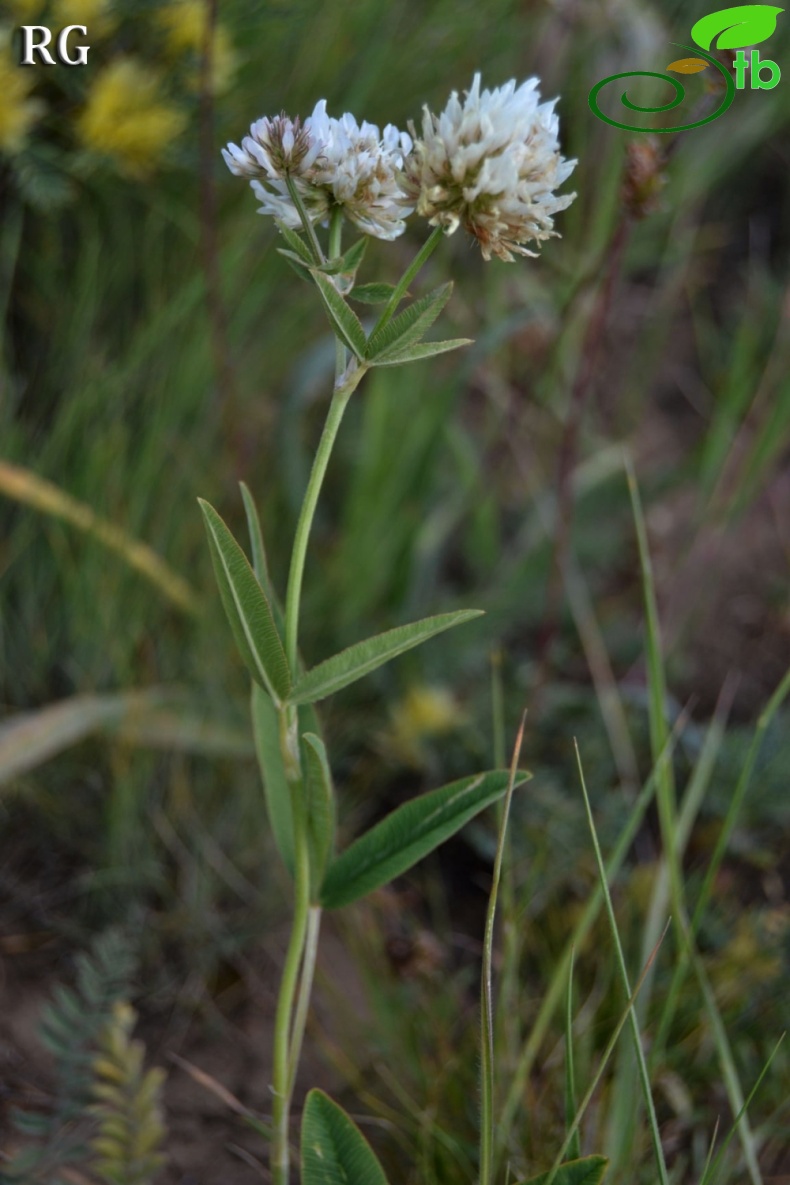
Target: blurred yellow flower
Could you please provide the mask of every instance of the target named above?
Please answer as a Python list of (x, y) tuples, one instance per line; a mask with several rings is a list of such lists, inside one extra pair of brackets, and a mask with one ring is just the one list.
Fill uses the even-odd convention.
[[(193, 54), (198, 62), (193, 77), (194, 86), (199, 84), (200, 61), (204, 50), (207, 26), (208, 10), (205, 0), (172, 0), (161, 8), (156, 17), (164, 35), (166, 52), (174, 58)], [(236, 64), (236, 59), (227, 29), (219, 23), (215, 29), (212, 50), (212, 89), (217, 92), (225, 90), (231, 82)]]
[(5, 6), (11, 17), (18, 19), (21, 23), (25, 23), (38, 17), (42, 11), (45, 5), (45, 0), (5, 0)]
[(162, 97), (158, 78), (140, 62), (127, 58), (110, 63), (96, 78), (78, 121), (78, 132), (86, 147), (114, 159), (120, 171), (132, 177), (144, 177), (157, 165), (174, 139), (183, 131), (186, 121), (186, 113)]
[(393, 708), (391, 714), (391, 724), (384, 738), (386, 748), (394, 751), (400, 759), (409, 764), (420, 766), (424, 759), (423, 742), (432, 737), (449, 733), (464, 723), (465, 717), (452, 693), (443, 687), (426, 685), (415, 685), (408, 690), (406, 694)]
[(11, 153), (18, 151), (23, 145), (28, 133), (43, 111), (44, 107), (42, 101), (29, 97), (35, 80), (30, 71), (21, 69), (13, 59), (10, 49), (10, 33), (0, 28), (0, 152)]
[(112, 0), (53, 0), (51, 8), (51, 23), (53, 27), (62, 27), (73, 24), (86, 26), (89, 37), (103, 37), (112, 32), (118, 22), (112, 10)]

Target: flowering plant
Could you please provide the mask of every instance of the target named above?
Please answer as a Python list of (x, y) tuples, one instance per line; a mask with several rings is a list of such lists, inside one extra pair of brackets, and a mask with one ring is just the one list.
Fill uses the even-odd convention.
[[(468, 776), (404, 804), (339, 854), (335, 854), (335, 797), (329, 759), (314, 705), (431, 637), (479, 616), (476, 610), (455, 611), (404, 625), (359, 643), (307, 669), (298, 645), (301, 593), (308, 541), (320, 491), (345, 408), (368, 370), (423, 359), (468, 344), (466, 339), (427, 341), (424, 337), (450, 298), (449, 283), (399, 309), (410, 286), (438, 242), (461, 225), (479, 242), (484, 258), (510, 259), (553, 234), (553, 217), (574, 198), (553, 195), (575, 165), (560, 156), (553, 104), (538, 104), (536, 81), (481, 92), (477, 74), (462, 106), (454, 93), (441, 117), (425, 112), (421, 136), (329, 114), (322, 99), (304, 122), (284, 114), (255, 121), (240, 145), (229, 144), (222, 154), (232, 174), (248, 179), (264, 213), (275, 218), (285, 245), (279, 251), (319, 295), (336, 340), (335, 376), (331, 402), (296, 527), (284, 605), (270, 579), (258, 517), (248, 489), (242, 487), (251, 540), (252, 566), (215, 509), (201, 502), (222, 601), (241, 654), (252, 676), (252, 720), (273, 835), (294, 882), (293, 924), (283, 972), (275, 1022), (271, 1170), (275, 1185), (289, 1181), (291, 1103), (309, 1006), (322, 910), (345, 906), (400, 875), (490, 804), (509, 795), (529, 776), (513, 767)], [(302, 1124), (302, 1178), (309, 1185), (343, 1178), (355, 1185), (379, 1185), (385, 1178), (372, 1151), (346, 1114), (325, 1095), (313, 1090), (308, 1097)], [(357, 284), (367, 237), (342, 250), (342, 231), (346, 222), (367, 235), (391, 241), (405, 230), (405, 219), (415, 211), (435, 228), (397, 283)], [(488, 1185), (493, 1175), (490, 961), (496, 891), (507, 811), (505, 807), (487, 929), (483, 992), (483, 1074), (481, 1138), (481, 1183)], [(383, 306), (375, 324), (368, 331), (348, 301)], [(585, 1163), (589, 1185), (600, 1180), (605, 1162), (594, 1156)]]

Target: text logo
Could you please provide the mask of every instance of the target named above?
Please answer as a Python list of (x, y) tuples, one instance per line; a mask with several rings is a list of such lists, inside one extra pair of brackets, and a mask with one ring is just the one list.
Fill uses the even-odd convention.
[(87, 36), (87, 28), (83, 25), (69, 25), (59, 30), (51, 51), (49, 47), (53, 41), (52, 31), (45, 26), (28, 25), (21, 26), (22, 44), (22, 52), (20, 62), (21, 66), (32, 66), (38, 64), (53, 66), (59, 63), (68, 66), (86, 66), (90, 46), (82, 45), (71, 45), (70, 40), (73, 34)]
[[(659, 79), (670, 84), (674, 91), (674, 97), (666, 103), (656, 106), (640, 106), (630, 100), (625, 90), (619, 98), (626, 110), (643, 114), (666, 113), (680, 106), (686, 97), (682, 82), (668, 74), (649, 71), (631, 71), (610, 76), (597, 83), (589, 93), (589, 107), (599, 119), (619, 129), (635, 132), (660, 133), (675, 133), (700, 127), (722, 116), (733, 102), (736, 90), (772, 90), (782, 78), (779, 64), (761, 56), (753, 47), (749, 56), (744, 51), (744, 47), (752, 47), (769, 39), (775, 31), (778, 15), (785, 10), (771, 5), (751, 4), (729, 8), (712, 13), (696, 21), (690, 35), (698, 48), (682, 45), (695, 56), (678, 59), (667, 66), (666, 70), (681, 74), (695, 74), (712, 66), (722, 75), (725, 83), (725, 92), (717, 108), (702, 119), (672, 127), (647, 128), (613, 119), (602, 111), (599, 105), (599, 96), (604, 87), (621, 79), (642, 77)], [(708, 52), (714, 48), (721, 50), (737, 50), (733, 64), (735, 79), (726, 67)]]

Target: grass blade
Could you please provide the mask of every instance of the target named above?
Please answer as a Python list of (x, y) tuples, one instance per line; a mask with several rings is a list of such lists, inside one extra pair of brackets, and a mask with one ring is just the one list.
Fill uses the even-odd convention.
[[(573, 988), (574, 954), (572, 950), (569, 970), (565, 1022), (565, 1112), (566, 1128), (570, 1131), (577, 1111), (573, 1043)], [(572, 1160), (580, 1158), (581, 1154), (578, 1126), (572, 1132), (567, 1151)]]
[(171, 569), (151, 548), (130, 536), (120, 528), (96, 515), (91, 507), (75, 499), (55, 485), (24, 468), (0, 460), (0, 492), (47, 515), (66, 522), (94, 538), (143, 576), (172, 602), (190, 614), (197, 615), (200, 609), (197, 595), (185, 580)]
[[(587, 817), (595, 852), (601, 886), (617, 958), (621, 981), (627, 998), (631, 997), (631, 987), (606, 875), (606, 870), (598, 839), (586, 786), (578, 745), (574, 744)], [(669, 1182), (646, 1064), (639, 1031), (639, 1025), (635, 1012), (629, 1007), (628, 1014), (630, 1018), (634, 1050), (638, 1064), (640, 1081), (644, 1102), (647, 1109), (660, 1185), (668, 1185)]]
[(492, 975), (494, 931), (498, 893), (504, 855), (508, 819), (522, 746), (526, 717), (526, 712), (522, 717), (513, 752), (504, 803), (501, 815), (491, 890), (489, 896), (484, 942), (481, 988), (481, 1106), (480, 1129), (480, 1185), (492, 1185), (494, 1170), (494, 1037)]

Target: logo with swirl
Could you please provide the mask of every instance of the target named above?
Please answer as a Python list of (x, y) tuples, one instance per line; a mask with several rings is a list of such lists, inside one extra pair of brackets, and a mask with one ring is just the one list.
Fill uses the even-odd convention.
[[(691, 30), (691, 37), (696, 47), (685, 45), (679, 46), (693, 55), (672, 61), (665, 69), (675, 74), (692, 75), (712, 67), (720, 73), (724, 81), (724, 92), (715, 110), (695, 121), (667, 127), (645, 127), (613, 118), (600, 109), (599, 98), (604, 88), (623, 79), (649, 78), (658, 79), (672, 87), (674, 94), (667, 102), (654, 106), (640, 105), (631, 100), (626, 89), (620, 96), (620, 102), (628, 111), (645, 115), (668, 113), (681, 105), (686, 97), (686, 90), (680, 80), (667, 73), (638, 70), (615, 74), (600, 81), (589, 91), (589, 106), (597, 118), (621, 130), (654, 134), (688, 131), (712, 122), (725, 113), (733, 103), (736, 91), (746, 89), (748, 74), (750, 89), (755, 90), (769, 90), (778, 85), (782, 73), (776, 62), (761, 57), (755, 46), (767, 40), (773, 35), (781, 8), (762, 4), (750, 4), (725, 9), (709, 14), (696, 22)], [(734, 76), (727, 67), (709, 52), (714, 49), (736, 51), (732, 65)], [(751, 46), (749, 58), (743, 50)]]

